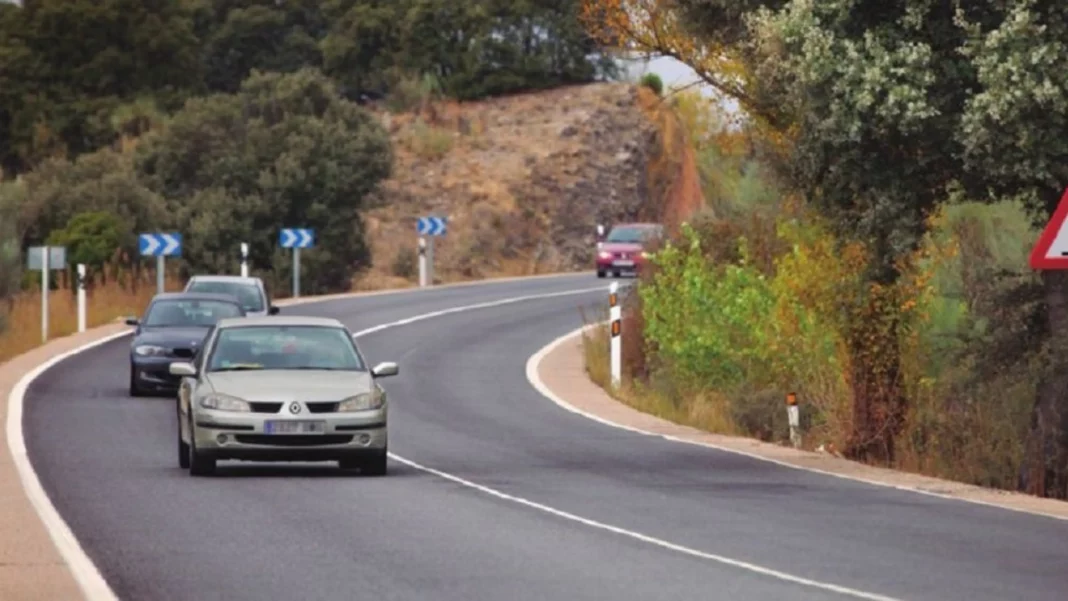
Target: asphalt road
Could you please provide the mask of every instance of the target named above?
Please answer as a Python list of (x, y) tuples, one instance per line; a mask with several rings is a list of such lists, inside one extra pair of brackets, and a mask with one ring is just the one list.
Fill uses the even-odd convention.
[[(360, 343), (371, 361), (398, 360), (402, 375), (386, 381), (391, 401), (391, 451), (406, 460), (494, 490), (493, 494), (393, 460), (389, 477), (377, 479), (342, 474), (329, 466), (223, 463), (219, 478), (191, 478), (176, 465), (173, 400), (126, 397), (126, 338), (64, 361), (36, 381), (27, 395), (24, 424), (30, 458), (52, 500), (117, 594), (124, 599), (271, 600), (457, 600), (791, 600), (856, 598), (856, 593), (938, 601), (1048, 601), (1068, 596), (1068, 522), (861, 484), (609, 428), (559, 408), (530, 388), (523, 370), (528, 357), (552, 339), (581, 325), (580, 308), (605, 301), (601, 291), (458, 312), (369, 334)], [(295, 313), (336, 316), (357, 330), (433, 311), (527, 295), (577, 290), (605, 284), (591, 274), (336, 301), (286, 310)], [(781, 572), (813, 582), (782, 579)]]

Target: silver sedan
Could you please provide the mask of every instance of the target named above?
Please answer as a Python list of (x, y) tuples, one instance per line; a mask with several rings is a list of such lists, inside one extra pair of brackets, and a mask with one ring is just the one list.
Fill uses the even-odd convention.
[(387, 470), (387, 397), (377, 379), (398, 374), (398, 365), (388, 361), (369, 369), (349, 330), (336, 319), (280, 316), (221, 319), (209, 333), (193, 362), (174, 362), (168, 367), (171, 374), (182, 378), (177, 400), (179, 465), (194, 475), (213, 474), (218, 460), (274, 461), (338, 461), (343, 469), (357, 468), (368, 475), (384, 475)]

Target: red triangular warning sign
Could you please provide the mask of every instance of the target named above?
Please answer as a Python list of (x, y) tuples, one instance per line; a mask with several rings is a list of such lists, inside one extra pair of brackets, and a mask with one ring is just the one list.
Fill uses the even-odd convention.
[(1068, 228), (1065, 223), (1068, 216), (1068, 190), (1066, 190), (1053, 214), (1033, 249), (1030, 256), (1030, 266), (1034, 269), (1051, 270), (1068, 269)]

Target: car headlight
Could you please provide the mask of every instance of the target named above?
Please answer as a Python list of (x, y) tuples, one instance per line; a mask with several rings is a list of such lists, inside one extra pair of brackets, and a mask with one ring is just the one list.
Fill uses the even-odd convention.
[(648, 259), (652, 257), (652, 253), (642, 251), (641, 256), (644, 259)]
[(609, 252), (605, 251), (601, 251), (598, 256), (603, 259), (610, 259), (613, 255)]
[(384, 405), (385, 399), (385, 395), (381, 393), (364, 393), (344, 399), (337, 406), (337, 412), (349, 412), (375, 410), (380, 408)]
[(222, 411), (239, 412), (249, 412), (250, 408), (249, 404), (243, 400), (228, 395), (218, 394), (210, 394), (200, 398), (199, 405), (204, 408)]
[(169, 352), (166, 348), (154, 345), (139, 345), (134, 348), (134, 352), (138, 355), (143, 356), (161, 356), (165, 355)]

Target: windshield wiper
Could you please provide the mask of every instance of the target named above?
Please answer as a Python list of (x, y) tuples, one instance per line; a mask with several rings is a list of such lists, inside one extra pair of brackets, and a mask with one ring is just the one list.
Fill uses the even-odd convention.
[(296, 366), (294, 367), (286, 367), (282, 369), (291, 370), (309, 370), (332, 371), (354, 371), (350, 368), (336, 367), (314, 366)]
[(213, 372), (239, 371), (258, 370), (263, 370), (264, 366), (256, 364), (240, 364), (238, 365), (234, 365), (223, 367), (218, 367), (211, 370)]

